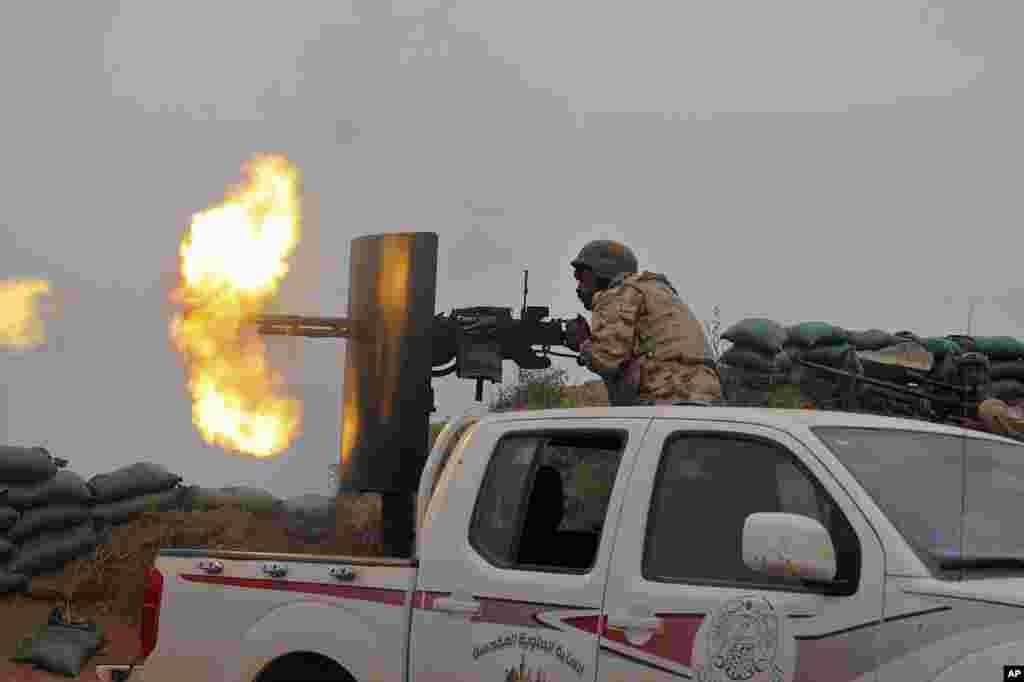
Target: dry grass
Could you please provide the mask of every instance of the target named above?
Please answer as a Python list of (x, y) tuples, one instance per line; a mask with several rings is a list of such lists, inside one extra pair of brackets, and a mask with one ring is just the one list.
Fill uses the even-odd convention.
[(579, 385), (562, 386), (562, 397), (570, 405), (574, 407), (590, 407), (609, 406), (609, 402), (607, 390), (605, 384), (601, 380), (589, 381)]

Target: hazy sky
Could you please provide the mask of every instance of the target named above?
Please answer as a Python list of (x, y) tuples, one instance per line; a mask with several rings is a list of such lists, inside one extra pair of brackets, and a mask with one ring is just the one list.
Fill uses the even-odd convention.
[[(259, 152), (283, 152), (302, 169), (306, 191), (304, 233), (278, 307), (287, 312), (345, 315), (350, 239), (378, 232), (420, 230), (440, 233), (439, 311), (475, 304), (519, 306), (522, 269), (530, 268), (530, 301), (567, 317), (580, 312), (568, 261), (590, 237), (613, 237), (630, 243), (646, 268), (666, 273), (701, 319), (719, 304), (726, 324), (751, 316), (941, 334), (964, 330), (970, 297), (975, 298), (974, 333), (1024, 335), (1018, 182), (1022, 142), (1020, 2), (926, 2), (922, 0), (734, 2), (526, 0), (258, 3), (229, 2), (20, 3), (0, 25), (3, 212), (0, 218), (0, 277), (43, 276), (61, 290), (66, 309), (47, 349), (26, 355), (0, 355), (2, 443), (46, 444), (86, 477), (143, 459), (162, 462), (192, 483), (261, 485), (282, 496), (327, 491), (323, 473), (337, 455), (343, 343), (272, 339), (273, 353), (306, 402), (305, 434), (288, 453), (269, 462), (229, 455), (203, 444), (191, 424), (183, 370), (169, 343), (167, 289), (176, 269), (177, 248), (191, 215), (219, 199), (246, 159)], [(439, 418), (472, 405), (472, 383), (436, 381)], [(565, 361), (577, 380), (588, 375)]]

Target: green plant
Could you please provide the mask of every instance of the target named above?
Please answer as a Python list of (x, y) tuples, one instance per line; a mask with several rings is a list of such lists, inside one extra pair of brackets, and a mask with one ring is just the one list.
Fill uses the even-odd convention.
[(551, 409), (565, 407), (567, 402), (572, 402), (563, 395), (567, 379), (567, 371), (560, 368), (542, 370), (520, 370), (517, 382), (510, 386), (502, 386), (489, 408), (494, 411)]
[(791, 384), (778, 384), (770, 388), (767, 397), (767, 407), (781, 409), (799, 409), (803, 402), (804, 398), (799, 387)]

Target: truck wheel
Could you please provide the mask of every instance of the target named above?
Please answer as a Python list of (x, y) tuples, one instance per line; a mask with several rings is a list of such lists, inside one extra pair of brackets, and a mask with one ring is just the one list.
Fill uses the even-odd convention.
[(354, 678), (340, 665), (332, 659), (310, 652), (296, 652), (275, 660), (258, 675), (256, 682), (355, 682)]

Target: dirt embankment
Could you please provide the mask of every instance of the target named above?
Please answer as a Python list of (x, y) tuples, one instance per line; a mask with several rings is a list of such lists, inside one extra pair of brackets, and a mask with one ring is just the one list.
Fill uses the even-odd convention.
[(67, 679), (10, 662), (18, 641), (46, 620), (48, 611), (55, 606), (67, 607), (75, 618), (90, 618), (102, 625), (110, 641), (90, 663), (80, 679), (92, 681), (96, 664), (129, 662), (139, 653), (138, 628), (147, 567), (152, 566), (161, 547), (205, 547), (217, 549), (308, 554), (337, 554), (380, 555), (382, 551), (379, 533), (379, 501), (368, 496), (340, 502), (337, 517), (337, 532), (323, 543), (309, 543), (293, 537), (274, 512), (251, 512), (239, 506), (227, 506), (206, 511), (145, 513), (130, 522), (112, 529), (110, 541), (97, 548), (95, 556), (72, 561), (55, 574), (34, 577), (26, 594), (0, 595), (0, 682)]

